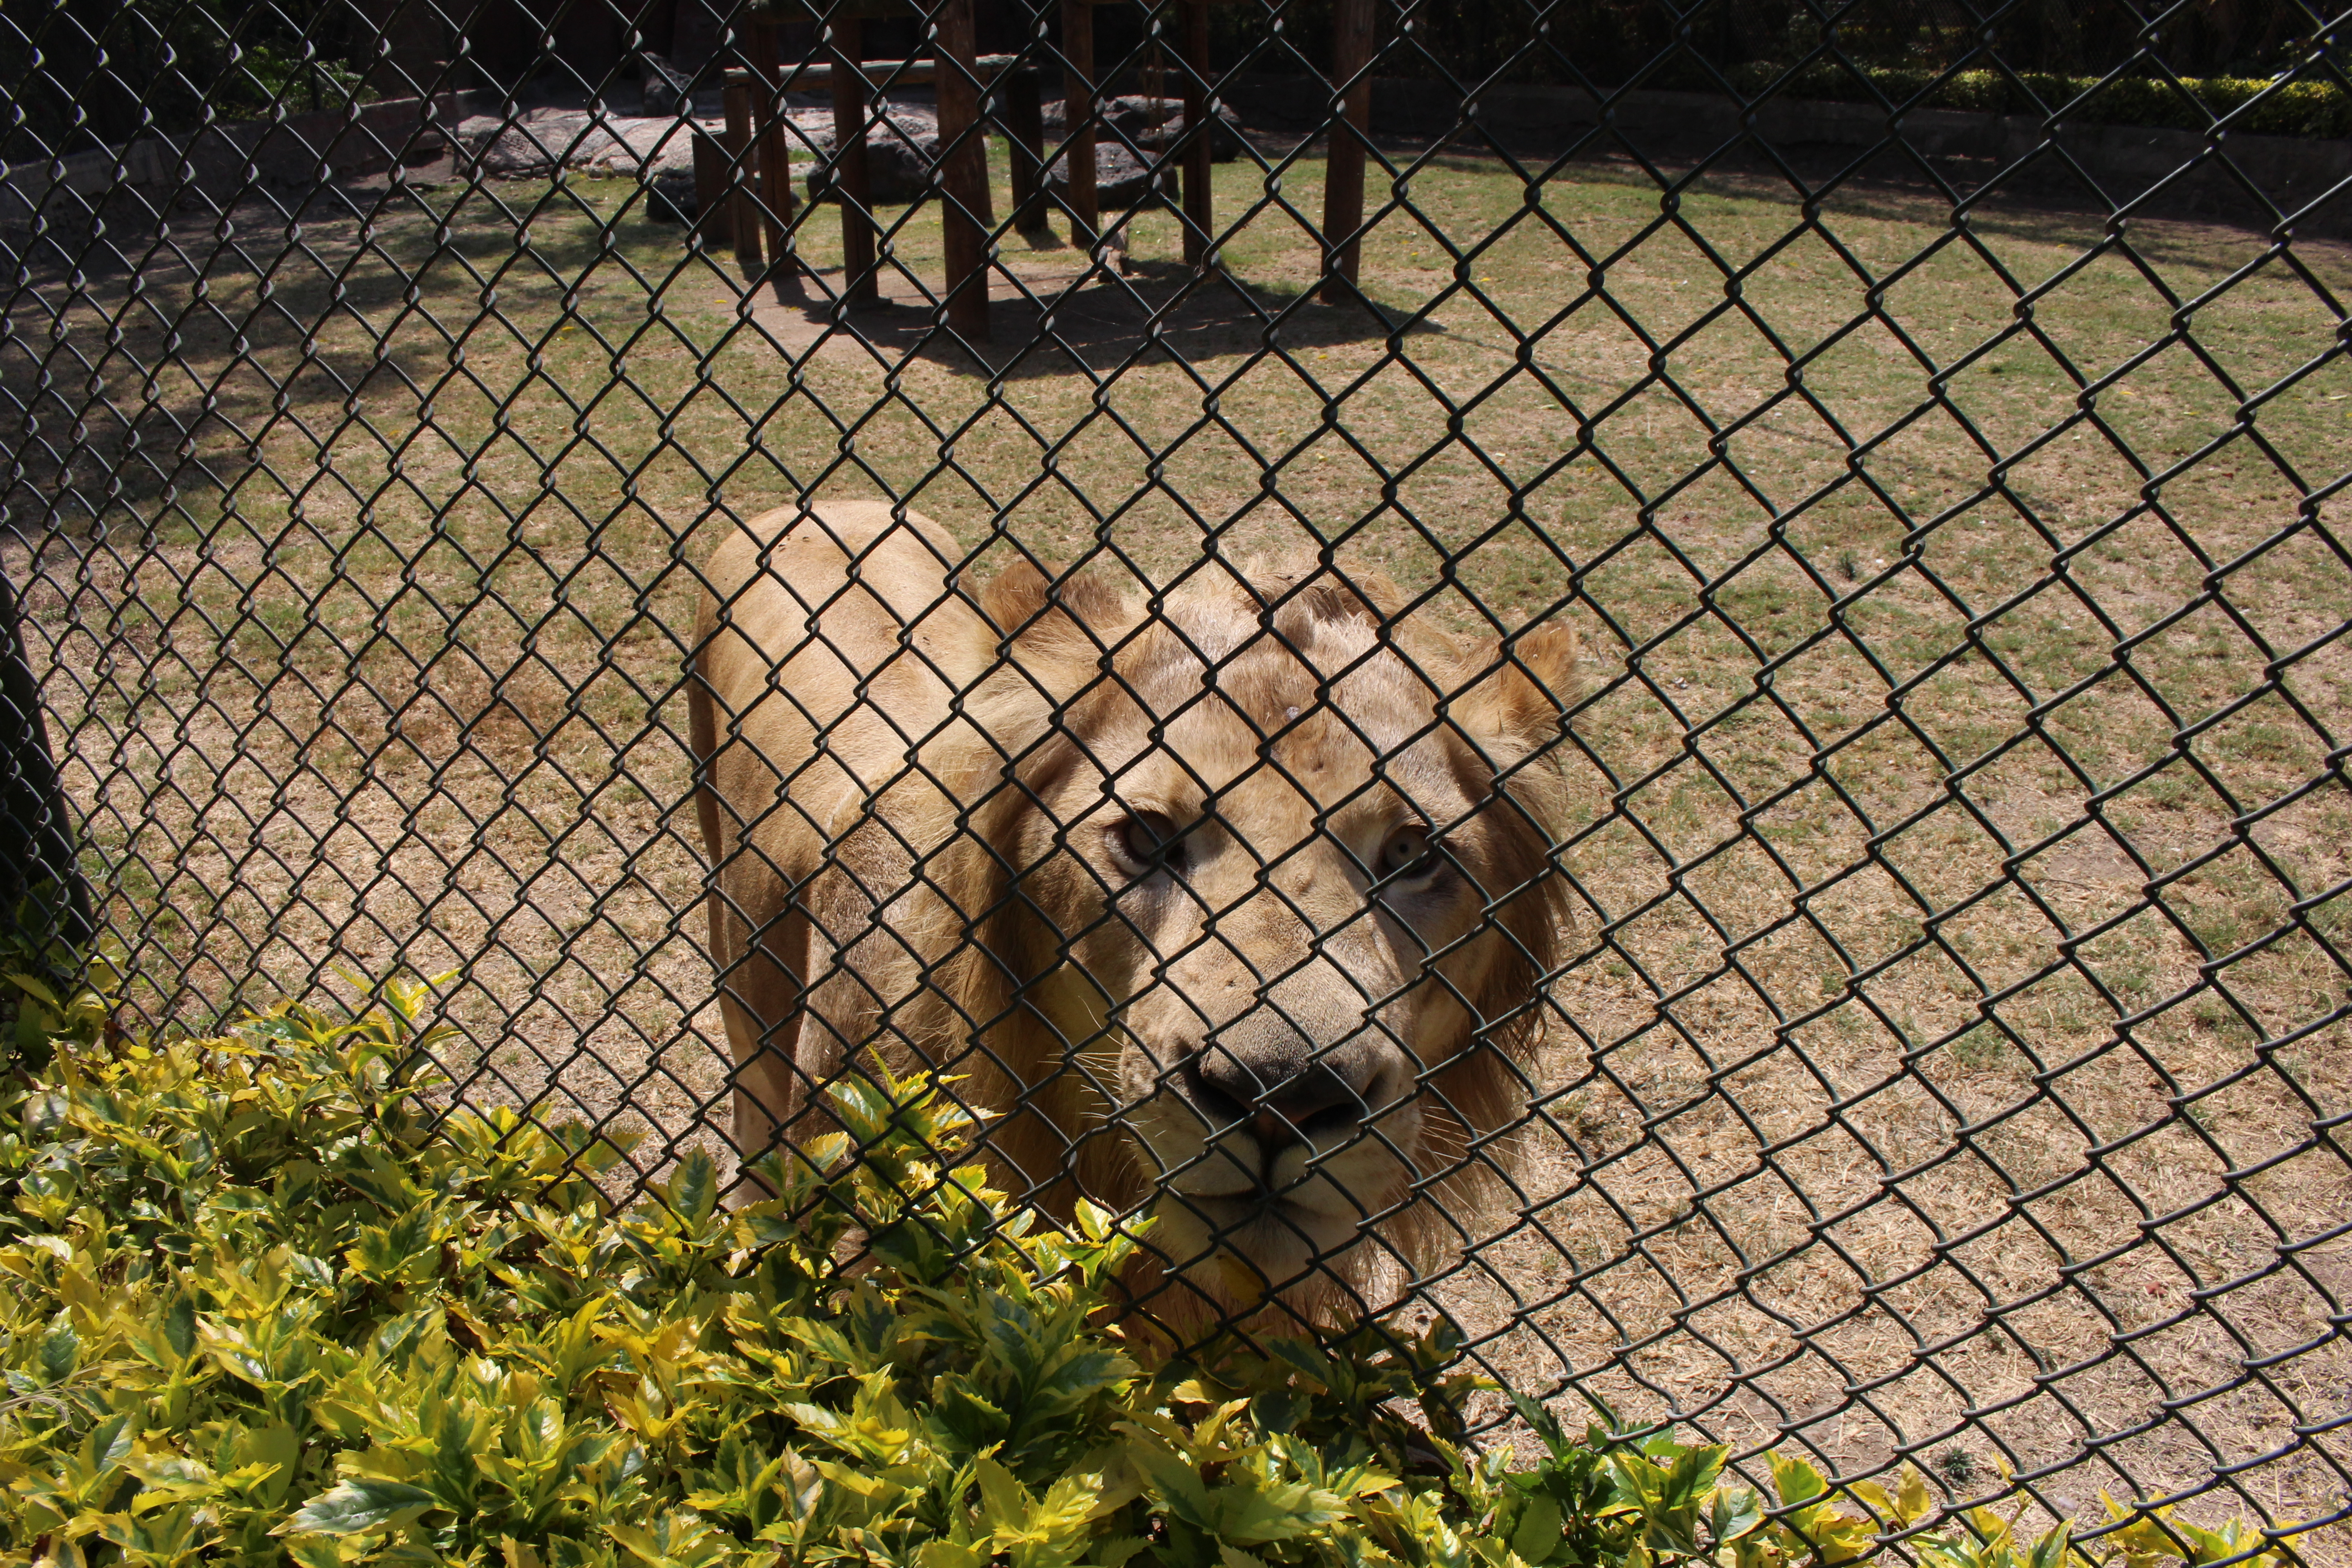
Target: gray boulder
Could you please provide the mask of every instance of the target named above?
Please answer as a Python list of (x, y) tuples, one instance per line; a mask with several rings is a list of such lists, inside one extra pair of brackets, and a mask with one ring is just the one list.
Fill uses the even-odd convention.
[[(1150, 205), (1153, 200), (1172, 200), (1176, 185), (1175, 171), (1170, 166), (1162, 166), (1155, 176), (1152, 168), (1123, 146), (1113, 142), (1097, 142), (1096, 152), (1097, 210), (1106, 213), (1130, 206)], [(1055, 162), (1047, 171), (1046, 181), (1049, 190), (1066, 199), (1067, 170), (1066, 162)]]
[[(929, 110), (892, 103), (866, 129), (866, 144), (871, 202), (879, 205), (912, 203), (929, 195), (941, 145), (936, 117)], [(835, 142), (831, 113), (820, 110), (793, 113), (792, 121), (812, 153), (821, 160), (831, 160)], [(811, 201), (833, 200), (831, 171), (822, 161), (806, 177)]]
[(691, 76), (658, 54), (647, 52), (640, 56), (642, 113), (646, 116), (672, 116), (694, 112), (690, 92)]
[(632, 175), (645, 179), (666, 168), (691, 168), (690, 129), (677, 119), (595, 116), (585, 110), (539, 108), (510, 121), (493, 115), (468, 116), (456, 127), (457, 171), (466, 177), (529, 178), (551, 176), (561, 167), (607, 176)]
[(648, 221), (668, 224), (684, 224), (693, 222), (698, 209), (694, 173), (690, 167), (659, 169), (646, 182), (647, 189), (644, 213)]
[[(1136, 95), (1101, 100), (1100, 115), (1107, 127), (1149, 153), (1171, 146), (1184, 131), (1183, 105), (1181, 99)], [(1218, 104), (1218, 121), (1212, 132), (1212, 158), (1220, 163), (1238, 157), (1244, 142), (1241, 120), (1230, 104)], [(1057, 100), (1043, 105), (1043, 117), (1049, 140), (1060, 140), (1066, 131), (1066, 103)], [(1101, 140), (1112, 139), (1098, 132)]]

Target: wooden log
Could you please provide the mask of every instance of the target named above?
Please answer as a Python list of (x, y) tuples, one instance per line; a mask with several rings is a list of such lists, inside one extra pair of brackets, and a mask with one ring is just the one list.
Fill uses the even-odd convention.
[[(909, 60), (873, 60), (861, 62), (856, 68), (868, 93), (881, 89), (886, 83), (893, 88), (932, 84), (937, 79), (937, 62), (927, 58)], [(835, 74), (831, 61), (812, 61), (792, 67), (790, 83), (795, 90), (829, 87)], [(1021, 68), (1020, 57), (1011, 55), (986, 55), (976, 58), (972, 72), (984, 82), (992, 82)], [(859, 17), (836, 18), (856, 23)]]
[(1097, 133), (1093, 121), (1097, 108), (1092, 8), (1087, 0), (1062, 0), (1063, 51), (1066, 62), (1066, 136), (1059, 156), (1066, 160), (1066, 201), (1072, 212), (1072, 242), (1091, 254), (1100, 230), (1096, 158)]
[(1207, 87), (1210, 67), (1207, 0), (1186, 0), (1182, 6), (1184, 73), (1181, 96), (1187, 139), (1181, 165), (1184, 259), (1188, 265), (1199, 266), (1205, 257), (1215, 227), (1212, 184), (1214, 121), (1210, 112)]
[(781, 60), (777, 23), (755, 18), (750, 25), (751, 107), (760, 176), (759, 193), (770, 278), (783, 278), (792, 271), (790, 223), (794, 205), (787, 138), (783, 130), (781, 98), (777, 89)]
[(1370, 96), (1370, 68), (1373, 43), (1374, 0), (1334, 0), (1332, 83), (1346, 84), (1341, 96), (1341, 115), (1333, 121), (1328, 136), (1323, 228), (1326, 259), (1319, 297), (1326, 303), (1339, 303), (1354, 296), (1360, 250), (1359, 233), (1363, 222), (1365, 162)]
[(738, 262), (749, 275), (756, 276), (762, 264), (761, 229), (753, 191), (755, 166), (751, 147), (751, 86), (748, 72), (730, 68), (723, 79), (724, 144), (728, 158), (728, 200), (730, 232)]
[(1000, 77), (998, 86), (1010, 152), (1011, 184), (1015, 226), (1025, 234), (1046, 227), (1048, 211), (1043, 181), (1044, 140), (1041, 86), (1035, 72), (1021, 69)]
[(843, 307), (866, 309), (879, 302), (874, 226), (870, 220), (871, 184), (866, 141), (867, 79), (857, 65), (862, 47), (862, 23), (856, 16), (836, 16), (829, 25), (833, 63), (839, 68), (831, 71), (835, 160), (834, 183), (840, 216), (844, 261)]
[(988, 247), (992, 218), (984, 142), (981, 133), (980, 90), (970, 73), (977, 56), (973, 0), (943, 0), (934, 16), (935, 49), (940, 67), (938, 87), (946, 300), (949, 326), (966, 339), (985, 342), (989, 338)]
[(730, 240), (732, 233), (729, 193), (729, 156), (722, 140), (698, 127), (691, 132), (696, 196), (696, 216), (693, 229), (707, 249), (714, 249)]

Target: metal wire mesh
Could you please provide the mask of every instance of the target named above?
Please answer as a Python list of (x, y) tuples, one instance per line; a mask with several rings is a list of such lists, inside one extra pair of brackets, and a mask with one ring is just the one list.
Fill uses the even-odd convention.
[[(992, 1110), (1008, 1177), (1052, 1207), (1084, 1188), (1157, 1216), (1170, 1275), (1138, 1285), (1163, 1321), (1440, 1312), (1503, 1385), (1815, 1458), (1844, 1482), (1916, 1462), (1954, 1503), (2009, 1492), (2094, 1521), (2096, 1491), (2288, 1522), (2344, 1520), (2352, 1384), (2346, 731), (2352, 714), (2344, 142), (2285, 134), (2342, 111), (2344, 22), (2302, 5), (1561, 6), (1395, 4), (783, 9), (143, 4), (48, 3), (0, 15), (8, 68), (5, 579), (19, 604), (8, 806), (26, 843), (54, 844), (51, 755), (101, 928), (122, 944), (140, 1016), (198, 1023), (245, 998), (405, 967), (441, 976), (456, 1095), (637, 1136), (628, 1170), (811, 1132), (813, 1088), (878, 1053), (950, 1060)], [(2297, 1538), (2306, 1559), (2342, 1559), (2341, 1524)], [(12, 858), (12, 899), (60, 857)]]

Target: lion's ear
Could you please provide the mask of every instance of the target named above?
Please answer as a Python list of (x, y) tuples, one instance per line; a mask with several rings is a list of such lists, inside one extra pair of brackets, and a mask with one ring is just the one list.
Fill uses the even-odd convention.
[(1051, 561), (1041, 564), (1023, 556), (981, 585), (976, 597), (980, 609), (1000, 634), (1019, 640), (1039, 636), (1050, 640), (1086, 637), (1081, 626), (1101, 636), (1131, 619), (1127, 603), (1115, 588), (1087, 570), (1067, 571)]
[(986, 668), (1017, 667), (1027, 675), (1023, 685), (1052, 693), (1058, 703), (1095, 679), (1103, 652), (1136, 617), (1130, 605), (1116, 588), (1088, 570), (1068, 571), (1024, 557), (1010, 564), (977, 589), (975, 602), (996, 640), (992, 647), (978, 650)]
[(1557, 738), (1580, 689), (1580, 640), (1573, 626), (1555, 623), (1534, 627), (1507, 638), (1489, 638), (1471, 643), (1465, 650), (1464, 670), (1468, 687), (1452, 704), (1456, 723), (1491, 751), (1515, 759)]
[(1292, 623), (1301, 626), (1358, 618), (1375, 624), (1403, 616), (1406, 595), (1386, 574), (1376, 570), (1348, 572), (1321, 567), (1310, 561), (1275, 565), (1254, 560), (1245, 563), (1236, 581), (1262, 605), (1282, 603), (1285, 606), (1284, 623), (1276, 627), (1299, 636)]

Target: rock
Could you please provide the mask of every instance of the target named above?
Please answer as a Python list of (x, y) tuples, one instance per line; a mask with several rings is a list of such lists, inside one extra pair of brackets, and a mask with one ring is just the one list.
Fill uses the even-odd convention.
[[(872, 205), (894, 205), (916, 202), (929, 195), (941, 144), (936, 117), (930, 110), (906, 105), (886, 103), (866, 130), (866, 143)], [(831, 111), (822, 110), (793, 112), (789, 116), (816, 158), (831, 160), (835, 142)], [(831, 200), (831, 170), (822, 163), (807, 175), (807, 187), (811, 201)]]
[(593, 116), (587, 110), (544, 109), (530, 110), (512, 121), (495, 116), (471, 116), (456, 127), (457, 166), (460, 173), (478, 178), (547, 178), (562, 167), (611, 176), (631, 175), (646, 180), (670, 169), (691, 169), (691, 126), (678, 118)]
[[(1244, 144), (1238, 115), (1227, 106), (1220, 105), (1217, 119), (1211, 132), (1211, 153), (1213, 162), (1230, 162), (1238, 157)], [(1137, 138), (1139, 144), (1152, 150), (1170, 143), (1183, 133), (1184, 121), (1181, 114), (1167, 123), (1158, 134), (1147, 133)]]
[(558, 127), (543, 120), (535, 127), (530, 123), (534, 116), (529, 113), (511, 122), (499, 116), (481, 115), (467, 117), (456, 129), (459, 160), (472, 172), (486, 177), (521, 177), (550, 174), (560, 165), (564, 151), (585, 128), (587, 116), (581, 113), (565, 117), (571, 123)]
[[(1126, 95), (1101, 100), (1100, 116), (1109, 128), (1147, 151), (1156, 151), (1171, 144), (1184, 129), (1181, 100)], [(1223, 163), (1237, 157), (1244, 142), (1241, 121), (1230, 105), (1218, 104), (1218, 124), (1212, 133), (1212, 158)], [(1043, 117), (1048, 139), (1057, 141), (1065, 134), (1066, 112), (1064, 101), (1055, 100), (1043, 105)]]
[[(1150, 205), (1153, 178), (1151, 168), (1122, 144), (1098, 142), (1096, 150), (1097, 210), (1107, 214), (1124, 207)], [(1047, 188), (1066, 199), (1066, 164), (1056, 161), (1047, 171)], [(1161, 167), (1157, 177), (1157, 198), (1172, 200), (1177, 183), (1173, 167)]]
[(665, 168), (656, 172), (647, 183), (645, 216), (649, 222), (688, 224), (694, 220), (698, 210), (694, 173), (691, 166), (681, 168)]
[(647, 117), (671, 117), (693, 113), (690, 76), (657, 53), (647, 52), (640, 56), (642, 111)]

